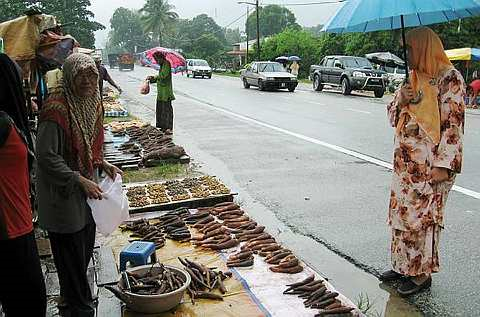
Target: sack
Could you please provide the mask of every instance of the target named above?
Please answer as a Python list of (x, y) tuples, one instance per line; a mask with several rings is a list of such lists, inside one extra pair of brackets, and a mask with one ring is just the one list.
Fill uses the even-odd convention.
[(150, 90), (150, 84), (148, 80), (146, 80), (142, 85), (140, 91), (141, 94), (145, 95), (149, 94)]
[(97, 226), (97, 230), (104, 235), (107, 236), (113, 232), (122, 222), (129, 218), (129, 209), (127, 197), (122, 188), (122, 179), (118, 173), (114, 181), (109, 177), (104, 178), (99, 185), (103, 192), (103, 200), (90, 199), (86, 199), (91, 209), (94, 220)]

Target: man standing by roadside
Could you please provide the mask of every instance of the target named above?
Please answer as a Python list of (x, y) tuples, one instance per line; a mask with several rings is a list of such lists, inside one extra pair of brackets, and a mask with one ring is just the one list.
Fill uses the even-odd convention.
[(102, 64), (102, 60), (100, 56), (96, 55), (97, 56), (94, 56), (95, 63), (97, 67), (99, 74), (99, 80), (98, 82), (100, 94), (101, 99), (103, 100), (103, 82), (106, 81), (111, 85), (117, 89), (120, 94), (122, 93), (122, 90), (119, 85), (116, 84), (113, 80), (109, 74), (107, 70)]
[(156, 114), (156, 127), (161, 129), (165, 134), (173, 134), (173, 111), (172, 102), (175, 98), (173, 92), (172, 83), (171, 66), (164, 56), (161, 52), (156, 52), (153, 56), (160, 67), (158, 76), (148, 76), (146, 79), (151, 83), (157, 83), (157, 91)]

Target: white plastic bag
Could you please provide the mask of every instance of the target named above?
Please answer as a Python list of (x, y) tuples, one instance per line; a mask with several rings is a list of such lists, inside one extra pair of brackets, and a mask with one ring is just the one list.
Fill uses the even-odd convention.
[(110, 234), (124, 221), (129, 218), (129, 211), (128, 200), (122, 188), (122, 179), (118, 173), (114, 181), (109, 177), (104, 178), (99, 185), (103, 192), (102, 196), (103, 200), (89, 199), (87, 201), (91, 209), (93, 217), (99, 232), (106, 236)]

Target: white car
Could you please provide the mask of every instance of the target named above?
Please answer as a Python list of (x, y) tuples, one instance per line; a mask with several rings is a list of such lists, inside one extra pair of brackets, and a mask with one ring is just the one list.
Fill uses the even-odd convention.
[(212, 69), (209, 65), (207, 61), (200, 59), (188, 59), (187, 62), (187, 77), (193, 76), (192, 77), (194, 78), (198, 76), (203, 78), (206, 77), (210, 79), (212, 76)]

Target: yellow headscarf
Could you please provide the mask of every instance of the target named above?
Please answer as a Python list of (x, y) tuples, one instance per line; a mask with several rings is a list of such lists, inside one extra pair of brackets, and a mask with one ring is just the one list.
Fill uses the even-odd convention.
[(440, 141), (440, 116), (438, 100), (438, 96), (439, 92), (436, 80), (442, 72), (453, 67), (444, 50), (443, 44), (437, 34), (427, 27), (421, 27), (409, 31), (406, 35), (406, 41), (413, 58), (412, 63), (415, 68), (411, 70), (411, 84), (415, 92), (423, 91), (423, 97), (418, 104), (411, 104), (402, 110), (397, 126), (397, 133), (399, 133), (406, 121), (408, 115), (414, 118), (420, 127), (431, 139), (437, 145)]

